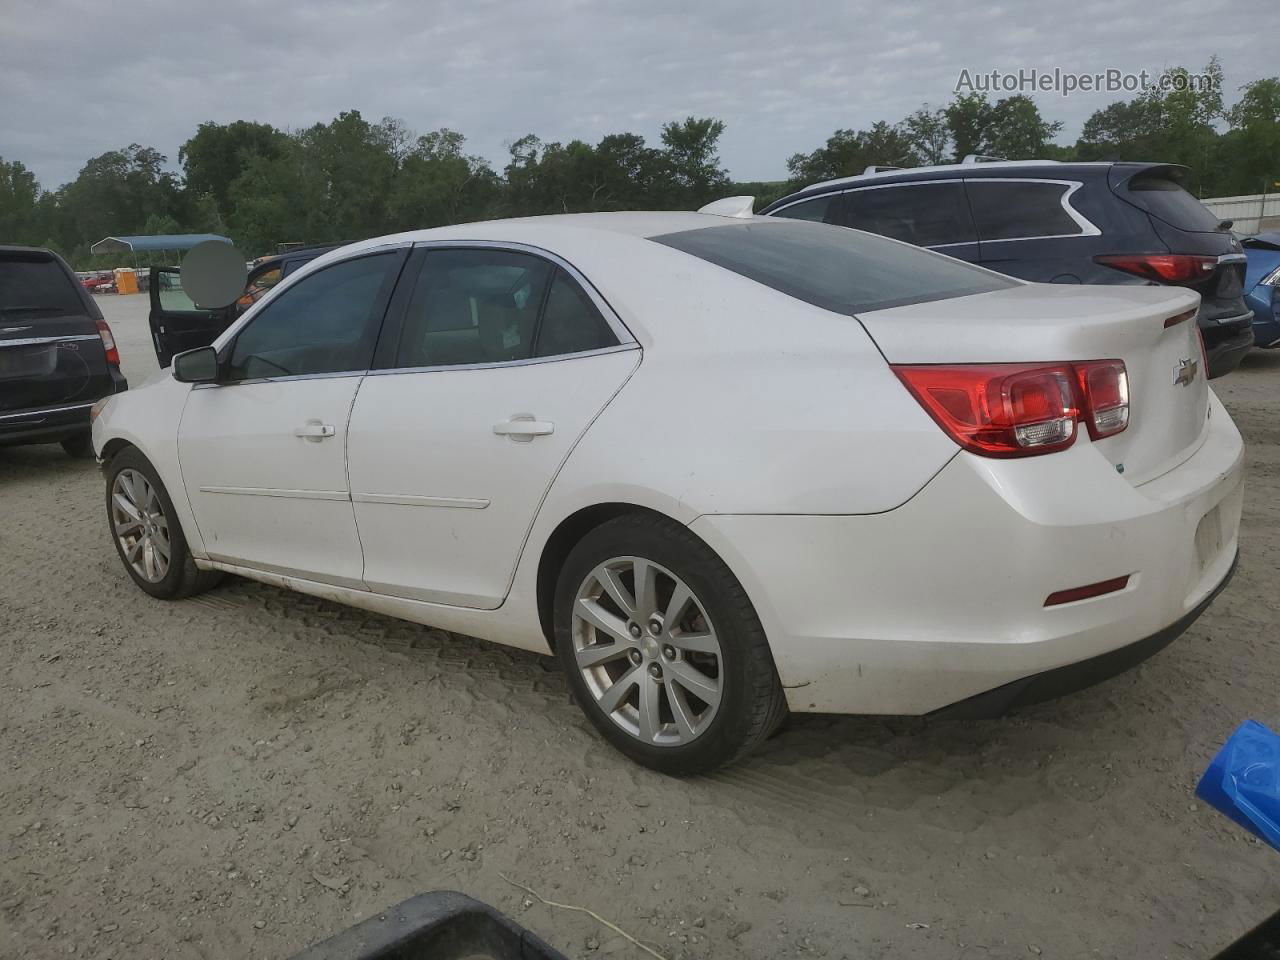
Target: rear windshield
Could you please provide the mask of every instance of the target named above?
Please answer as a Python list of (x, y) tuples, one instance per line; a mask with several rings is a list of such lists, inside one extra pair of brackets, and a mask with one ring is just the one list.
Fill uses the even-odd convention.
[(710, 227), (657, 236), (653, 240), (722, 267), (801, 300), (838, 313), (851, 314), (994, 291), (1018, 285), (1014, 281), (994, 275), (963, 262), (847, 228), (791, 221), (777, 220)]
[(1134, 176), (1128, 183), (1129, 198), (1137, 205), (1159, 219), (1176, 228), (1194, 232), (1216, 232), (1221, 220), (1175, 180), (1166, 175), (1143, 175)]
[(77, 291), (59, 264), (46, 256), (37, 253), (27, 254), (0, 253), (0, 316), (20, 315), (27, 318), (86, 313)]

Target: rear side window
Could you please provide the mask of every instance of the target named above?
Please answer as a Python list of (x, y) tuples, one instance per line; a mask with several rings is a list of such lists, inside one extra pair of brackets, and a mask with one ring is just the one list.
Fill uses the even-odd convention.
[(962, 183), (957, 181), (939, 182), (868, 188), (847, 193), (841, 222), (845, 226), (868, 231), (921, 246), (931, 246), (975, 242), (977, 237)]
[(832, 214), (833, 201), (839, 200), (839, 194), (829, 194), (792, 204), (770, 215), (788, 219), (795, 219), (818, 222), (829, 222), (833, 219)]
[(1175, 228), (1195, 232), (1217, 232), (1221, 220), (1176, 181), (1167, 176), (1151, 175), (1138, 175), (1129, 180), (1127, 187), (1129, 199), (1142, 209)]
[(966, 181), (969, 200), (980, 239), (986, 241), (1075, 236), (1083, 234), (1084, 229), (1064, 207), (1064, 199), (1071, 188), (1069, 184), (1026, 181), (971, 180)]
[(617, 338), (585, 292), (580, 286), (561, 269), (557, 268), (556, 274), (548, 294), (536, 338), (535, 357), (549, 357), (617, 346)]
[(0, 314), (9, 317), (37, 318), (41, 316), (83, 315), (87, 312), (72, 281), (55, 260), (40, 254), (0, 254)]
[(838, 313), (851, 314), (994, 291), (1016, 286), (1017, 282), (956, 260), (874, 236), (832, 226), (765, 219), (685, 231), (650, 238), (658, 242), (712, 263), (795, 298)]
[(493, 249), (432, 250), (425, 258), (407, 308), (394, 366), (400, 368), (508, 362), (531, 358), (539, 310), (554, 268), (549, 262), (529, 254)]

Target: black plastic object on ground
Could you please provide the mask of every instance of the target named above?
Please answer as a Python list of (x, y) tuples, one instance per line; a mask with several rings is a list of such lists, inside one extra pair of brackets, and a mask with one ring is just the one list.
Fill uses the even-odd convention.
[(458, 892), (442, 891), (415, 896), (295, 955), (291, 960), (569, 960), (566, 956), (488, 905)]
[(1213, 958), (1213, 960), (1280, 960), (1280, 912), (1278, 912)]

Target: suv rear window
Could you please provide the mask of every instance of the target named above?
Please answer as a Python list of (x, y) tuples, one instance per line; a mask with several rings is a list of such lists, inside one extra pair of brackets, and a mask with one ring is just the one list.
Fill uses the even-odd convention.
[(986, 241), (1075, 236), (1083, 233), (1082, 227), (1064, 208), (1064, 198), (1070, 188), (1069, 184), (1031, 181), (969, 179), (965, 184), (980, 239)]
[(1018, 284), (969, 264), (880, 237), (827, 225), (766, 219), (756, 222), (710, 227), (654, 236), (652, 240), (707, 261), (803, 301), (838, 313), (853, 314), (1004, 289)]
[(1130, 179), (1127, 185), (1129, 199), (1142, 209), (1173, 227), (1193, 232), (1217, 232), (1221, 218), (1214, 214), (1175, 180), (1167, 175), (1140, 174)]
[(33, 317), (44, 315), (52, 316), (72, 314), (82, 315), (86, 312), (77, 290), (60, 264), (46, 255), (34, 253), (0, 253), (0, 314)]

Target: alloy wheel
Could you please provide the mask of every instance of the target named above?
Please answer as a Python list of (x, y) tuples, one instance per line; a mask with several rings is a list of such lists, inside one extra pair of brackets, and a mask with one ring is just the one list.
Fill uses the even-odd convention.
[(723, 692), (722, 652), (716, 632), (703, 604), (683, 580), (662, 566), (640, 557), (616, 557), (598, 565), (582, 582), (575, 597), (572, 615), (572, 642), (576, 663), (596, 704), (618, 726), (647, 745), (670, 746), (684, 745), (703, 733), (718, 711)]
[(123, 469), (116, 476), (112, 485), (110, 517), (113, 530), (125, 561), (138, 576), (151, 583), (159, 583), (169, 571), (171, 552), (168, 521), (155, 487), (141, 472), (131, 469)]

